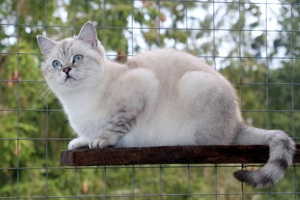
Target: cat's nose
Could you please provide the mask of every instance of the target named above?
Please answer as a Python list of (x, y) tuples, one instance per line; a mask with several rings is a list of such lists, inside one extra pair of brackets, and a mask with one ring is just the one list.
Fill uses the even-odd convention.
[(63, 68), (63, 72), (65, 72), (68, 76), (69, 72), (73, 69), (71, 67), (65, 67), (67, 68)]

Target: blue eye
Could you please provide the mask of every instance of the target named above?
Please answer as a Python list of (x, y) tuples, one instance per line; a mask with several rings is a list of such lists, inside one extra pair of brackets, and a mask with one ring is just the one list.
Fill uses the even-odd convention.
[(83, 59), (83, 56), (81, 55), (75, 55), (73, 58), (73, 64), (79, 62)]
[(52, 66), (57, 69), (60, 69), (62, 66), (61, 62), (57, 60), (55, 60), (52, 62)]

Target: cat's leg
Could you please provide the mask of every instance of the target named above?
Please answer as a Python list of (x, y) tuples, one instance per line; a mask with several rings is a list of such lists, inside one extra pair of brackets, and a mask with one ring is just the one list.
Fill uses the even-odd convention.
[(88, 147), (88, 142), (85, 138), (79, 137), (77, 138), (76, 138), (70, 141), (70, 143), (68, 145), (68, 149), (71, 150), (83, 147)]
[(135, 123), (136, 119), (136, 115), (131, 112), (123, 110), (119, 112), (115, 114), (115, 115), (108, 123), (103, 129), (103, 131), (101, 134), (101, 136), (96, 138), (89, 142), (89, 147), (92, 148), (104, 148), (110, 146), (114, 146), (125, 134), (129, 132), (133, 124)]

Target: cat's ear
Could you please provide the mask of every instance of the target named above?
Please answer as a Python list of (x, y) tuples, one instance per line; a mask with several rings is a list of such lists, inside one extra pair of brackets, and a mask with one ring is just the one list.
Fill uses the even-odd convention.
[(97, 32), (94, 25), (93, 26), (92, 22), (88, 21), (88, 22), (84, 24), (78, 36), (77, 36), (79, 39), (84, 41), (92, 45), (92, 47), (96, 47), (98, 42), (97, 33)]
[(57, 43), (54, 41), (44, 36), (39, 35), (38, 34), (37, 39), (41, 52), (46, 56), (47, 56), (56, 45)]

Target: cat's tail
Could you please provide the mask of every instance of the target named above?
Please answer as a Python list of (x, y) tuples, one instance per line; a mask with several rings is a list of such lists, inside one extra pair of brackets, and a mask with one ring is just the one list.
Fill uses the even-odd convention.
[(245, 145), (256, 145), (254, 144), (263, 145), (269, 145), (270, 154), (269, 152), (269, 158), (266, 164), (262, 168), (253, 171), (241, 170), (234, 172), (234, 176), (239, 180), (253, 186), (258, 188), (270, 186), (277, 182), (284, 177), (284, 175), (289, 166), (292, 164), (295, 151), (295, 144), (293, 140), (284, 132), (279, 130), (268, 130), (260, 129), (243, 125), (237, 137), (236, 144)]

